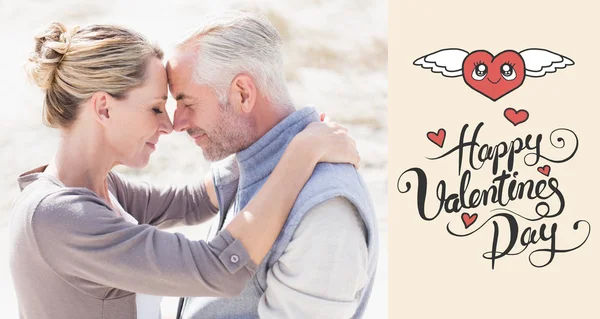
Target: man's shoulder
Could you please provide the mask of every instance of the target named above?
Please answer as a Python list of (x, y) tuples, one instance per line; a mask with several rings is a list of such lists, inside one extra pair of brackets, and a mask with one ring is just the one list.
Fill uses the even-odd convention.
[(315, 168), (311, 176), (305, 185), (298, 197), (299, 201), (317, 197), (328, 197), (323, 200), (339, 196), (352, 199), (352, 201), (359, 200), (368, 200), (368, 191), (362, 178), (354, 166), (349, 164), (319, 163)]
[(308, 212), (323, 206), (327, 207), (331, 205), (342, 207), (346, 206), (363, 212), (365, 216), (372, 214), (372, 204), (370, 195), (364, 182), (354, 166), (349, 164), (342, 164), (320, 163), (315, 169), (312, 175), (300, 193), (293, 208), (289, 218), (290, 222), (288, 226), (297, 225), (302, 221)]
[(312, 185), (317, 186), (319, 185), (338, 184), (342, 182), (341, 186), (352, 186), (356, 183), (359, 183), (361, 179), (360, 175), (357, 170), (353, 165), (349, 164), (325, 163), (318, 163), (316, 166), (311, 176), (307, 182), (307, 185)]

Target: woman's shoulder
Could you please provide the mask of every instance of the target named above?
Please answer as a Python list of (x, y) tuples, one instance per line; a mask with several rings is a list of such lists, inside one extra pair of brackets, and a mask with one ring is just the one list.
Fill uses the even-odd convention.
[(66, 187), (54, 178), (46, 174), (36, 173), (38, 174), (24, 176), (19, 178), (19, 184), (22, 190), (18, 197), (14, 201), (12, 206), (13, 218), (24, 218), (25, 224), (32, 224), (34, 216), (36, 221), (64, 223), (66, 221), (76, 221), (81, 217), (102, 211), (110, 211), (109, 206), (91, 191), (85, 188)]

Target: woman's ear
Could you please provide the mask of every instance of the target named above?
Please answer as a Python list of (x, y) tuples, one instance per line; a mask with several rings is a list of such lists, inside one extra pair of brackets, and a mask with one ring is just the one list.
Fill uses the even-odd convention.
[(110, 117), (110, 111), (113, 99), (108, 93), (104, 92), (95, 92), (92, 96), (89, 101), (91, 110), (95, 119), (102, 125), (106, 125)]
[(231, 92), (230, 96), (231, 102), (238, 106), (241, 111), (245, 113), (250, 113), (254, 106), (256, 101), (256, 97), (258, 93), (253, 78), (246, 74), (238, 74), (234, 79), (231, 86), (230, 91)]

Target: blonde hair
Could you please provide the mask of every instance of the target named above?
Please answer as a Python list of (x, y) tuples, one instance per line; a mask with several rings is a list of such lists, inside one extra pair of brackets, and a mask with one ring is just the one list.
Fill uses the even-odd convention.
[(77, 28), (67, 29), (62, 23), (53, 22), (35, 37), (35, 48), (28, 60), (26, 67), (29, 78), (44, 90), (45, 96), (43, 114), (44, 123), (51, 127), (69, 127), (77, 118), (79, 105), (91, 97), (95, 92), (103, 91), (118, 99), (123, 99), (133, 89), (143, 85), (146, 79), (146, 72), (149, 61), (153, 58), (163, 59), (163, 51), (140, 34), (122, 27), (111, 25), (91, 25), (82, 29)]
[(259, 90), (265, 98), (280, 106), (291, 106), (292, 102), (287, 87), (284, 72), (281, 48), (283, 43), (279, 34), (270, 22), (261, 14), (242, 11), (227, 11), (220, 15), (207, 17), (203, 26), (192, 32), (179, 42), (178, 48), (198, 47), (198, 60), (193, 72), (195, 82), (202, 85), (208, 85), (214, 89), (221, 104), (226, 104), (228, 92), (232, 81), (238, 74), (247, 73), (254, 79)]

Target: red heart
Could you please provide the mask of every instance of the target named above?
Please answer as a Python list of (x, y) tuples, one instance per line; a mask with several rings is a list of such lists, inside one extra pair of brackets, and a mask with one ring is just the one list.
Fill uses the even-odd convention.
[(440, 148), (444, 146), (443, 145), (445, 140), (446, 131), (442, 128), (438, 130), (437, 134), (434, 132), (428, 132), (427, 134), (427, 138), (432, 142), (439, 146)]
[(476, 220), (478, 216), (475, 212), (473, 215), (469, 215), (468, 213), (463, 213), (461, 216), (463, 222), (465, 226), (465, 228), (469, 228)]
[(538, 167), (538, 172), (539, 172), (546, 176), (550, 176), (549, 175), (551, 169), (549, 165), (546, 165), (542, 167)]
[(497, 100), (521, 86), (525, 78), (525, 67), (523, 59), (518, 52), (511, 50), (506, 50), (495, 56), (489, 52), (484, 50), (479, 50), (471, 53), (463, 60), (463, 78), (469, 87), (489, 98), (493, 101)]
[(521, 110), (517, 111), (513, 108), (507, 108), (504, 113), (505, 118), (508, 120), (515, 126), (526, 121), (528, 119), (529, 115), (528, 111), (524, 110)]

